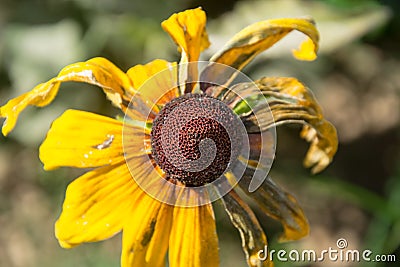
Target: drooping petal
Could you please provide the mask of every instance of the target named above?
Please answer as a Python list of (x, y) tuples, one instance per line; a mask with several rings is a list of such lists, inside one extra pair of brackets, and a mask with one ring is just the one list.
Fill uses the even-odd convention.
[[(255, 84), (250, 83), (236, 84), (233, 88), (242, 94), (242, 98), (237, 96), (230, 98), (224, 95), (219, 97), (227, 104), (240, 116), (245, 126), (248, 133), (257, 133), (264, 132), (278, 125), (292, 123), (299, 123), (304, 125), (301, 135), (306, 140), (311, 143), (310, 148), (306, 156), (304, 163), (305, 167), (312, 167), (312, 172), (316, 173), (321, 171), (329, 165), (337, 151), (338, 141), (336, 130), (331, 123), (325, 120), (320, 107), (313, 95), (311, 91), (296, 79), (292, 78), (282, 78), (268, 77), (256, 81)], [(255, 92), (253, 93), (242, 93), (241, 88), (246, 92)]]
[[(277, 19), (263, 21), (255, 23), (247, 27), (238, 33), (218, 52), (209, 61), (228, 65), (238, 70), (242, 69), (256, 56), (263, 51), (269, 48), (284, 37), (289, 33), (294, 30), (304, 33), (308, 39), (300, 46), (299, 50), (294, 50), (294, 56), (301, 60), (315, 60), (318, 47), (319, 35), (312, 19), (301, 18)], [(213, 81), (217, 84), (222, 85), (227, 85), (234, 77), (228, 77), (225, 75), (221, 75), (221, 70), (217, 65), (211, 64), (201, 73), (202, 80)], [(231, 73), (234, 75), (237, 73)]]
[(109, 238), (120, 231), (129, 215), (126, 211), (131, 209), (135, 203), (135, 199), (137, 194), (140, 190), (132, 178), (128, 169), (124, 162), (117, 165), (108, 166), (96, 169), (85, 174), (75, 180), (68, 186), (62, 212), (55, 226), (55, 234), (61, 246), (65, 248), (70, 248), (85, 242), (93, 242)]
[(172, 229), (169, 244), (169, 266), (174, 267), (179, 267), (184, 266), (188, 267), (219, 266), (218, 241), (213, 210), (211, 204), (207, 204), (199, 207), (176, 207), (174, 208)]
[[(210, 45), (205, 27), (206, 25), (206, 17), (205, 13), (201, 8), (197, 8), (174, 14), (161, 24), (163, 28), (170, 36), (178, 46), (178, 48), (181, 53), (181, 59), (180, 63), (182, 68), (179, 71), (179, 79), (181, 83), (185, 83), (187, 81), (197, 81), (198, 73), (197, 65), (193, 64), (184, 64), (191, 62), (198, 61), (201, 52)], [(192, 85), (186, 85), (187, 89), (183, 84), (181, 88), (181, 93), (189, 93), (192, 89)]]
[(255, 191), (250, 193), (248, 189), (256, 167), (258, 162), (254, 161), (246, 163), (249, 165), (239, 183), (239, 185), (243, 191), (257, 202), (263, 211), (271, 217), (281, 222), (284, 229), (284, 234), (280, 237), (281, 241), (296, 240), (306, 236), (309, 232), (309, 226), (303, 211), (297, 202), (294, 196), (293, 196), (281, 188), (268, 177), (264, 181), (260, 187)]
[(223, 202), (230, 219), (239, 232), (242, 240), (242, 246), (246, 256), (247, 262), (250, 267), (272, 267), (273, 264), (269, 256), (259, 252), (262, 250), (265, 254), (265, 247), (267, 247), (267, 240), (263, 230), (260, 225), (255, 215), (249, 206), (243, 201), (240, 198), (234, 190), (233, 190), (223, 197)]
[[(165, 104), (174, 98), (179, 97), (179, 91), (177, 87), (177, 66), (175, 62), (171, 63), (164, 60), (157, 59), (148, 63), (145, 65), (137, 65), (131, 68), (127, 71), (127, 75), (131, 80), (134, 88), (138, 90), (128, 111), (128, 117), (132, 113), (139, 113), (137, 116), (147, 111), (153, 120), (155, 116), (159, 111), (159, 107)], [(136, 101), (142, 101), (139, 103)], [(140, 109), (143, 109), (141, 113)]]
[(113, 104), (117, 107), (124, 111), (129, 100), (134, 91), (128, 76), (119, 69), (112, 63), (106, 59), (102, 58), (94, 58), (84, 62), (80, 62), (69, 65), (63, 68), (57, 76), (44, 83), (38, 85), (32, 90), (7, 102), (5, 105), (0, 108), (0, 117), (6, 118), (2, 130), (3, 135), (7, 135), (15, 126), (19, 115), (27, 106), (34, 106), (43, 107), (51, 103), (57, 94), (61, 83), (71, 81), (89, 83), (101, 87)]
[(310, 143), (310, 147), (303, 164), (307, 167), (312, 167), (312, 172), (317, 173), (326, 168), (332, 160), (337, 150), (338, 144), (338, 139), (335, 127), (328, 121), (324, 119), (321, 108), (314, 97), (311, 91), (296, 79), (292, 78), (263, 78), (256, 82), (258, 86), (267, 98), (273, 114), (274, 118), (276, 124), (297, 123), (304, 124), (301, 136)]
[(335, 127), (329, 122), (325, 120), (313, 120), (311, 125), (304, 125), (302, 130), (300, 136), (310, 143), (310, 147), (304, 159), (303, 163), (306, 168), (311, 168), (312, 173), (316, 173), (320, 172), (326, 168), (331, 162), (335, 153), (336, 153), (338, 145), (337, 133)]
[[(308, 224), (303, 212), (294, 197), (280, 188), (268, 178), (261, 180), (262, 184), (254, 193), (250, 186), (258, 171), (265, 170), (264, 178), (268, 172), (268, 165), (260, 161), (263, 154), (266, 159), (273, 159), (273, 155), (269, 152), (273, 151), (273, 135), (269, 138), (265, 138), (265, 144), (260, 144), (260, 134), (264, 133), (279, 124), (284, 123), (301, 122), (313, 126), (314, 120), (323, 120), (321, 110), (318, 104), (312, 96), (311, 92), (295, 79), (289, 79), (285, 78), (281, 79), (266, 78), (255, 82), (257, 83), (237, 84), (235, 92), (243, 96), (243, 98), (238, 97), (233, 94), (228, 93), (219, 97), (232, 108), (241, 118), (247, 129), (251, 142), (249, 158), (238, 158), (246, 167), (245, 172), (239, 183), (240, 187), (251, 197), (255, 199), (266, 213), (272, 217), (282, 222), (284, 229), (284, 235), (281, 240), (288, 240), (301, 238), (307, 234), (309, 230)], [(335, 135), (333, 142), (338, 142)], [(262, 102), (266, 100), (267, 104)]]
[(135, 206), (125, 212), (129, 217), (124, 226), (123, 231), (123, 240), (121, 262), (122, 267), (146, 266), (151, 267), (160, 267), (165, 266), (166, 254), (168, 248), (169, 236), (171, 228), (173, 207), (162, 203), (154, 199), (143, 192), (137, 202)]

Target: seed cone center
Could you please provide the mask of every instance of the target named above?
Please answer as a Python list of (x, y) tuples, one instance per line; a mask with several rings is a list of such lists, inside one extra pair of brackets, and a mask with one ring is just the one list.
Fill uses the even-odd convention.
[(155, 161), (166, 174), (168, 180), (175, 182), (179, 181), (186, 186), (192, 187), (205, 185), (214, 181), (222, 175), (228, 170), (231, 163), (237, 158), (242, 141), (242, 137), (239, 134), (240, 121), (228, 106), (222, 102), (206, 95), (200, 94), (186, 94), (167, 103), (154, 120), (151, 135), (152, 155)]

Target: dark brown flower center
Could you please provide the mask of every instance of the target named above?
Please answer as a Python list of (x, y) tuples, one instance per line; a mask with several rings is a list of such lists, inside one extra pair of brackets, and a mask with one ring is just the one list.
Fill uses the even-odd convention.
[(200, 94), (186, 94), (167, 103), (154, 120), (151, 133), (152, 155), (155, 161), (167, 175), (167, 179), (180, 182), (187, 186), (200, 186), (212, 182), (221, 176), (224, 172), (228, 170), (230, 163), (237, 158), (242, 141), (242, 137), (238, 134), (239, 125), (239, 120), (229, 107), (222, 102), (206, 95)]

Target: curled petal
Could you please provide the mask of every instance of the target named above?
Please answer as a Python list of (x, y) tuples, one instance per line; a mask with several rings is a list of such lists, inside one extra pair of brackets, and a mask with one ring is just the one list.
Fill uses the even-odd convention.
[(206, 25), (206, 16), (204, 11), (200, 8), (195, 9), (187, 10), (183, 12), (173, 14), (171, 17), (161, 23), (163, 28), (171, 37), (178, 46), (181, 52), (185, 54), (188, 62), (197, 61), (201, 52), (205, 49), (210, 45), (205, 27)]
[[(243, 201), (240, 198), (234, 190), (233, 190), (223, 197), (223, 202), (230, 219), (239, 232), (242, 240), (242, 246), (247, 258), (248, 265), (251, 267), (272, 267), (273, 264), (268, 255), (260, 255), (260, 251), (264, 249), (267, 245), (267, 240), (263, 230), (260, 225), (255, 215), (249, 206)], [(267, 260), (260, 260), (260, 256), (261, 256)]]
[(173, 267), (188, 266), (188, 267), (219, 266), (218, 241), (213, 210), (211, 204), (195, 207), (175, 207), (174, 210), (173, 221), (170, 239), (169, 262), (169, 266)]
[(308, 38), (303, 42), (301, 44), (298, 50), (294, 49), (293, 52), (294, 57), (300, 60), (308, 61), (312, 61), (316, 59), (317, 55), (316, 56), (317, 47), (313, 40)]
[(258, 86), (268, 100), (276, 124), (296, 123), (300, 123), (304, 125), (300, 136), (305, 139), (310, 143), (310, 147), (303, 164), (307, 167), (312, 167), (312, 172), (317, 173), (326, 168), (332, 160), (337, 150), (338, 144), (338, 139), (336, 129), (331, 123), (324, 119), (321, 108), (314, 97), (311, 91), (296, 79), (292, 78), (263, 78), (256, 82)]
[(130, 100), (130, 96), (134, 90), (129, 79), (126, 74), (119, 69), (112, 63), (106, 59), (102, 58), (94, 58), (85, 62), (81, 62), (69, 65), (61, 70), (57, 77), (53, 78), (46, 82), (38, 85), (32, 90), (7, 102), (5, 105), (0, 108), (0, 117), (6, 118), (2, 130), (3, 135), (7, 135), (15, 126), (19, 115), (27, 106), (35, 106), (42, 107), (51, 103), (57, 94), (61, 83), (71, 81), (89, 83), (101, 87), (113, 104), (124, 111), (126, 108), (126, 102)]
[[(293, 30), (299, 31), (307, 35), (307, 40), (301, 44), (300, 48), (293, 52), (295, 57), (301, 60), (315, 60), (318, 47), (319, 35), (313, 20), (304, 18), (295, 18), (291, 19), (276, 19), (263, 21), (255, 23), (247, 27), (238, 33), (218, 52), (209, 61), (225, 64), (239, 70), (243, 69), (253, 58), (263, 51), (269, 48), (284, 37)], [(227, 77), (221, 74), (217, 66), (211, 63), (202, 74), (202, 79), (215, 81), (216, 84), (225, 85), (229, 83), (234, 77)]]
[(93, 242), (106, 239), (121, 231), (129, 213), (125, 211), (131, 208), (135, 202), (136, 196), (139, 189), (133, 180), (127, 167), (124, 163), (119, 163), (121, 164), (104, 167), (91, 171), (76, 179), (68, 186), (62, 212), (55, 226), (55, 234), (61, 246), (65, 248), (70, 248), (85, 242)]
[[(310, 148), (306, 156), (304, 163), (305, 167), (312, 167), (312, 172), (316, 173), (321, 171), (329, 165), (337, 151), (338, 141), (336, 130), (332, 124), (324, 119), (321, 108), (314, 97), (311, 91), (296, 79), (292, 78), (274, 78), (263, 78), (252, 84), (247, 83), (235, 85), (235, 88), (243, 87), (243, 92), (251, 92), (251, 87), (259, 89), (261, 93), (250, 94), (243, 99), (236, 97), (232, 99), (227, 98), (232, 108), (241, 118), (249, 134), (263, 132), (278, 125), (290, 123), (299, 123), (304, 125), (300, 136), (310, 142)], [(268, 105), (262, 104), (261, 97), (267, 99)]]
[[(206, 25), (206, 17), (205, 13), (201, 8), (197, 8), (174, 14), (161, 24), (163, 28), (171, 37), (178, 46), (178, 48), (181, 53), (181, 59), (180, 63), (184, 65), (181, 67), (179, 77), (181, 83), (185, 83), (187, 81), (196, 81), (198, 76), (198, 70), (196, 65), (194, 64), (185, 65), (184, 63), (194, 62), (198, 60), (201, 52), (210, 45), (205, 27)], [(188, 85), (189, 89), (182, 85), (181, 91), (188, 93), (192, 91), (192, 86)]]
[(313, 122), (312, 126), (308, 125), (304, 125), (302, 130), (300, 136), (306, 140), (310, 143), (310, 147), (304, 160), (304, 166), (308, 168), (312, 168), (312, 173), (316, 173), (320, 172), (325, 169), (327, 165), (329, 165), (333, 157), (336, 152), (338, 144), (337, 137), (337, 133), (335, 127), (329, 122), (325, 120), (317, 120)]

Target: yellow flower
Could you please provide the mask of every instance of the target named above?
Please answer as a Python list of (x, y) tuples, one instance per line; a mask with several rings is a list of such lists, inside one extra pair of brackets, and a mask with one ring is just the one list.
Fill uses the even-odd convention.
[[(266, 177), (273, 158), (274, 146), (274, 126), (286, 123), (300, 123), (304, 125), (300, 135), (311, 144), (303, 164), (314, 172), (322, 171), (331, 161), (337, 149), (336, 129), (323, 118), (320, 108), (309, 89), (294, 78), (262, 78), (254, 82), (247, 80), (234, 83), (240, 77), (247, 79), (239, 71), (258, 54), (267, 49), (293, 30), (304, 33), (307, 39), (294, 54), (298, 59), (313, 60), (318, 47), (318, 32), (313, 22), (307, 19), (278, 19), (259, 22), (249, 26), (238, 33), (207, 63), (197, 63), (200, 53), (210, 45), (205, 28), (206, 16), (199, 8), (175, 14), (162, 23), (162, 27), (173, 39), (181, 53), (180, 63), (155, 60), (145, 65), (134, 66), (125, 73), (105, 58), (96, 58), (66, 66), (56, 77), (36, 86), (33, 90), (11, 100), (0, 108), (0, 116), (6, 118), (2, 130), (4, 136), (14, 128), (20, 112), (30, 105), (42, 107), (52, 103), (62, 82), (73, 81), (83, 82), (99, 86), (115, 106), (121, 109), (126, 116), (124, 122), (84, 111), (68, 110), (54, 121), (40, 149), (40, 157), (46, 171), (65, 166), (92, 169), (68, 185), (62, 212), (55, 226), (55, 233), (61, 247), (70, 248), (85, 242), (93, 242), (109, 238), (122, 230), (123, 236), (121, 266), (165, 266), (165, 257), (168, 250), (169, 266), (219, 266), (218, 245), (212, 202), (220, 198), (233, 224), (240, 232), (243, 248), (249, 266), (272, 266), (272, 262), (258, 258), (257, 253), (267, 245), (266, 237), (250, 207), (234, 191), (240, 188), (257, 202), (265, 213), (282, 223), (284, 230), (281, 240), (294, 240), (308, 234), (308, 223), (295, 198)], [(210, 159), (201, 146), (203, 140), (212, 138), (213, 144), (205, 147), (215, 149), (214, 157)], [(198, 159), (209, 161), (206, 169), (195, 170)], [(245, 139), (237, 129), (243, 126), (245, 130)], [(185, 163), (190, 170), (176, 166)], [(242, 154), (243, 147), (247, 148), (247, 155)], [(237, 166), (243, 166), (238, 172)]]

